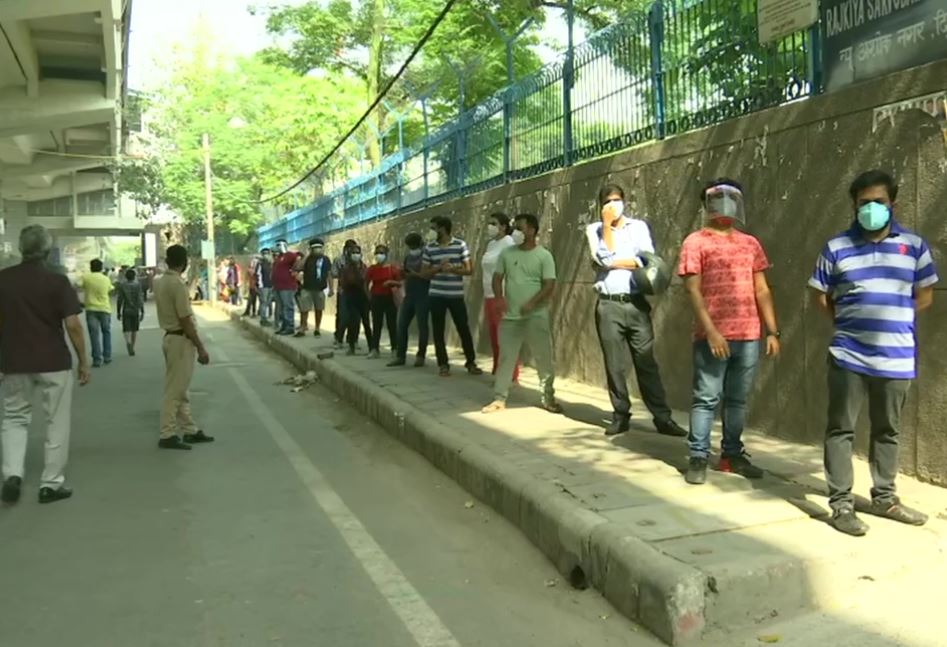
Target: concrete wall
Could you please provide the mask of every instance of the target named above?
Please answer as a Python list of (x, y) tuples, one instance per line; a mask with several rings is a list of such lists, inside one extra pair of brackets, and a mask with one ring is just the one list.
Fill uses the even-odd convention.
[[(825, 239), (849, 225), (853, 215), (846, 188), (857, 173), (877, 166), (895, 171), (902, 185), (897, 217), (929, 239), (945, 279), (937, 293), (933, 310), (920, 317), (920, 374), (903, 419), (902, 470), (947, 485), (947, 436), (941, 427), (947, 413), (947, 297), (942, 291), (947, 285), (947, 140), (942, 122), (919, 111), (902, 112), (873, 130), (873, 108), (947, 89), (947, 62), (939, 62), (829, 95), (772, 110), (475, 195), (417, 212), (368, 224), (329, 237), (330, 251), (336, 254), (344, 238), (355, 237), (366, 247), (382, 240), (393, 244), (400, 256), (403, 236), (411, 230), (424, 231), (431, 216), (447, 214), (477, 255), (483, 251), (487, 215), (493, 210), (538, 212), (542, 217), (542, 241), (556, 256), (561, 283), (554, 312), (559, 373), (604, 387), (603, 365), (594, 330), (592, 276), (583, 237), (584, 226), (596, 218), (596, 192), (605, 181), (619, 182), (632, 192), (637, 211), (649, 221), (661, 252), (675, 262), (682, 239), (700, 225), (699, 190), (705, 180), (725, 174), (741, 179), (747, 188), (748, 231), (761, 239), (774, 265), (769, 274), (784, 335), (784, 354), (777, 362), (763, 361), (752, 403), (751, 424), (778, 436), (818, 444), (824, 429), (826, 351), (832, 326), (808, 305), (806, 282)], [(678, 280), (669, 293), (654, 304), (659, 357), (672, 405), (683, 410), (689, 406), (691, 375), (690, 308)], [(479, 275), (469, 282), (469, 304), (473, 312), (480, 312), (482, 298)], [(865, 434), (859, 436), (861, 450), (867, 446)], [(480, 348), (487, 343), (481, 327)]]

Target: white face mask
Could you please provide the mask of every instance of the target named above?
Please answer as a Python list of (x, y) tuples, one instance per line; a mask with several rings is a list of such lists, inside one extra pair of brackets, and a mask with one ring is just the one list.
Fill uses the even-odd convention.
[(354, 253), (350, 255), (350, 259), (354, 262), (357, 263), (361, 261), (362, 255), (359, 253)]
[(277, 251), (279, 254), (283, 254), (287, 252), (288, 250), (288, 245), (284, 244), (285, 243), (281, 243), (277, 245)]
[(412, 249), (408, 251), (408, 255), (412, 257), (417, 257), (421, 255), (423, 250), (419, 249)]
[(624, 214), (624, 204), (622, 200), (614, 200), (609, 202), (609, 206), (613, 209), (613, 213), (618, 214), (616, 215), (620, 216)]
[(431, 229), (426, 232), (425, 237), (426, 241), (430, 243), (437, 241), (438, 235), (436, 231)]
[(518, 246), (523, 244), (526, 238), (524, 233), (520, 230), (514, 230), (511, 235), (513, 240), (514, 244)]
[(382, 253), (377, 253), (375, 256), (376, 263), (380, 264), (384, 263), (387, 258), (387, 255)]
[(489, 224), (487, 228), (487, 233), (490, 238), (496, 238), (499, 233), (499, 229), (498, 225), (493, 224)]

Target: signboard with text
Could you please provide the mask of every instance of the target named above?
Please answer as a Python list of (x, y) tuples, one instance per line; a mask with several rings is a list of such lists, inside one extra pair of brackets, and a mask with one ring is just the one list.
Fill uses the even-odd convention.
[(807, 28), (818, 22), (819, 12), (819, 5), (818, 0), (758, 0), (758, 30), (760, 43), (764, 44), (779, 40), (796, 32)]
[(943, 0), (822, 0), (823, 60), (826, 91), (831, 92), (849, 84), (947, 57), (947, 2)]
[(206, 261), (215, 261), (215, 245), (213, 241), (203, 240), (201, 242), (201, 258)]

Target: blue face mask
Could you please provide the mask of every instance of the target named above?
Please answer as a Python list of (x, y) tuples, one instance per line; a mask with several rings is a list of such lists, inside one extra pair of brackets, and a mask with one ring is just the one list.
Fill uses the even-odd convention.
[(889, 223), (891, 215), (891, 211), (889, 207), (877, 202), (870, 202), (859, 207), (857, 214), (857, 219), (860, 226), (866, 231), (873, 232), (882, 230)]

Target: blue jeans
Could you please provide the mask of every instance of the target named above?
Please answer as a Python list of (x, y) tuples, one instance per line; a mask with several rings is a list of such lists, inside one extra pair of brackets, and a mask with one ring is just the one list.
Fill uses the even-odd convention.
[(91, 343), (93, 364), (100, 365), (103, 361), (110, 362), (112, 357), (111, 334), (110, 328), (111, 320), (110, 313), (86, 310), (87, 325)]
[(760, 354), (760, 341), (729, 341), (730, 357), (725, 359), (714, 358), (706, 339), (694, 343), (693, 399), (690, 420), (689, 451), (691, 457), (707, 458), (710, 452), (710, 437), (717, 407), (723, 398), (722, 417), (723, 428), (722, 455), (731, 457), (741, 455), (744, 447), (741, 438), (745, 424), (747, 398), (752, 385)]
[(280, 309), (280, 330), (285, 331), (295, 331), (295, 290), (277, 290)]

